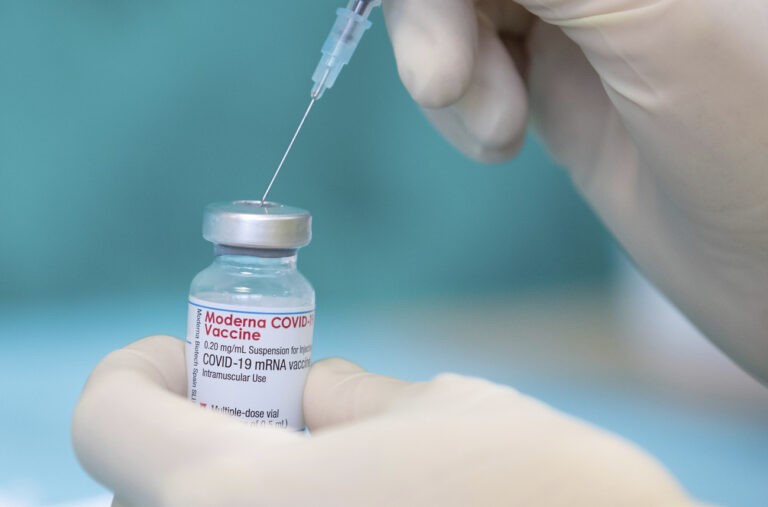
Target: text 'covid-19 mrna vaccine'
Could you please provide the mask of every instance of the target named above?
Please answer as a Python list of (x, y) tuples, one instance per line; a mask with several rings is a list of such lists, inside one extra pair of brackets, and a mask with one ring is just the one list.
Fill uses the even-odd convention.
[(214, 244), (215, 261), (194, 278), (190, 288), (186, 345), (188, 398), (203, 407), (232, 415), (255, 425), (300, 430), (304, 428), (302, 401), (304, 387), (310, 366), (314, 323), (315, 293), (310, 284), (297, 269), (297, 250), (311, 241), (311, 216), (307, 211), (275, 203), (258, 201), (236, 201), (209, 204), (204, 211), (203, 237)]

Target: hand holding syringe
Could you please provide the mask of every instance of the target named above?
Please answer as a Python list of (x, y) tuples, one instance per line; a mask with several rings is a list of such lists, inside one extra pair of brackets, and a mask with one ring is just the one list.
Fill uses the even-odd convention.
[(322, 48), (322, 56), (316, 68), (312, 77), (314, 84), (311, 90), (311, 99), (309, 104), (261, 200), (263, 204), (277, 176), (315, 101), (322, 97), (325, 91), (333, 86), (343, 66), (349, 62), (361, 39), (364, 32), (371, 26), (371, 22), (367, 19), (372, 9), (380, 4), (382, 0), (350, 0), (348, 7), (337, 9), (337, 19)]

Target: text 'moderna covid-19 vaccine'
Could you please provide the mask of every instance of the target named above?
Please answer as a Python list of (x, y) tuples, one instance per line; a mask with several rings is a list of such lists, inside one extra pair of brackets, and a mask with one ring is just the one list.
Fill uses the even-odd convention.
[(255, 425), (300, 430), (304, 428), (302, 395), (311, 360), (315, 299), (314, 289), (297, 269), (297, 250), (311, 241), (311, 216), (307, 211), (275, 203), (256, 201), (210, 203), (204, 210), (203, 237), (214, 244), (214, 262), (194, 277), (190, 288), (186, 345), (188, 398), (203, 407), (230, 414)]

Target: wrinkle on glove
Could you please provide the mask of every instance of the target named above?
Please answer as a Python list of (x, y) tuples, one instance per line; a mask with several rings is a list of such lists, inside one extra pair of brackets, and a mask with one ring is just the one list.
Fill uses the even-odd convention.
[(234, 418), (200, 408), (182, 397), (186, 380), (183, 342), (169, 336), (149, 337), (106, 357), (92, 374), (77, 405), (71, 428), (77, 458), (92, 476), (116, 493), (116, 507), (293, 506), (301, 505), (370, 506), (422, 505), (427, 506), (641, 506), (680, 507), (693, 505), (669, 474), (651, 457), (625, 441), (557, 411), (514, 390), (479, 379), (444, 374), (429, 382), (413, 383), (369, 373), (342, 359), (323, 360), (312, 365), (305, 390), (304, 409), (312, 437), (270, 428), (254, 428)]

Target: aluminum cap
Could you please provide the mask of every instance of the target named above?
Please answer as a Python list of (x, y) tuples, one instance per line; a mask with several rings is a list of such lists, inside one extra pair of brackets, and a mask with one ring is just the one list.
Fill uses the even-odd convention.
[(311, 239), (311, 216), (308, 211), (271, 202), (252, 201), (243, 200), (241, 201), (212, 203), (205, 207), (203, 219), (203, 237), (212, 243), (237, 247), (275, 249), (294, 249), (307, 245)]

